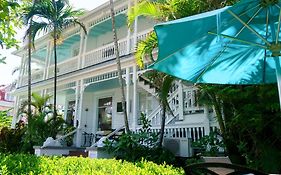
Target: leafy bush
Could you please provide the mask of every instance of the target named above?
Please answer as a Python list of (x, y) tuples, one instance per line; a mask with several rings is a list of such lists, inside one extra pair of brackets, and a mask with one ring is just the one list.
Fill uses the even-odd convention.
[(12, 120), (12, 116), (9, 116), (7, 115), (8, 111), (0, 111), (0, 131), (1, 129), (1, 128), (6, 127), (10, 127), (11, 125)]
[(0, 152), (4, 153), (8, 153), (20, 152), (23, 145), (22, 139), (26, 129), (23, 125), (19, 124), (18, 123), (15, 129), (4, 127), (0, 130)]
[[(34, 93), (32, 93), (32, 113), (29, 117), (28, 115), (27, 108), (28, 102), (24, 101), (21, 105), (19, 112), (21, 115), (28, 116), (27, 118), (28, 122), (27, 121), (26, 131), (23, 137), (23, 143), (24, 143), (22, 148), (23, 152), (26, 152), (33, 153), (33, 146), (38, 145), (43, 145), (44, 141), (49, 137), (53, 137), (55, 139), (58, 134), (64, 135), (66, 131), (70, 130), (69, 127), (71, 127), (64, 120), (61, 116), (57, 116), (55, 119), (53, 116), (53, 107), (52, 105), (47, 103), (51, 96), (47, 95), (42, 97), (38, 94)], [(70, 140), (66, 140), (66, 142), (70, 143), (71, 141)], [(66, 139), (71, 139), (71, 137), (70, 137)]]
[(93, 159), (78, 157), (37, 157), (33, 155), (18, 154), (16, 155), (8, 155), (0, 154), (0, 174), (4, 175), (35, 174), (50, 174), (63, 175), (67, 174), (86, 175), (90, 174), (103, 175), (107, 174), (118, 175), (154, 175), (158, 174), (165, 175), (179, 175), (184, 174), (183, 170), (172, 167), (164, 164), (162, 165), (158, 165), (151, 162), (141, 161), (136, 163), (132, 163), (124, 161), (111, 159)]
[(158, 134), (151, 132), (150, 127), (151, 127), (150, 122), (142, 113), (141, 118), (142, 127), (138, 133), (133, 133), (131, 132), (122, 134), (117, 140), (113, 141), (108, 141), (110, 140), (105, 141), (105, 147), (109, 153), (113, 153), (117, 159), (121, 159), (134, 162), (139, 161), (143, 159), (157, 163), (161, 163), (165, 162), (169, 164), (174, 163), (175, 157), (171, 152), (166, 149), (162, 147), (158, 147), (157, 140), (158, 142)]
[(217, 132), (210, 132), (209, 135), (207, 135), (203, 137), (197, 141), (196, 141), (192, 143), (192, 147), (195, 148), (199, 149), (201, 151), (200, 153), (205, 156), (217, 156), (219, 153), (220, 148), (224, 148), (224, 145), (221, 136), (219, 136)]

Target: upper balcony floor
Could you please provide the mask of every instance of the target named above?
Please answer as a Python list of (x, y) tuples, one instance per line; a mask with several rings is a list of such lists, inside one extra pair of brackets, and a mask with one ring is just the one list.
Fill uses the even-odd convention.
[[(58, 76), (62, 75), (92, 66), (107, 62), (111, 60), (115, 59), (115, 49), (113, 41), (112, 25), (110, 15), (110, 9), (108, 4), (105, 4), (89, 12), (84, 16), (81, 19), (87, 29), (87, 34), (77, 26), (69, 26), (63, 33), (61, 38), (58, 42), (57, 51), (57, 55), (58, 67), (57, 72)], [(145, 38), (151, 32), (153, 27), (156, 22), (143, 17), (139, 17), (131, 28), (128, 28), (127, 19), (128, 8), (130, 8), (132, 1), (128, 0), (117, 0), (115, 3), (115, 17), (117, 32), (119, 51), (121, 57), (132, 54), (135, 50), (137, 42)], [(41, 81), (52, 78), (54, 75), (54, 61), (53, 42), (51, 36), (48, 34), (35, 41), (35, 48), (32, 52), (32, 83)], [(28, 52), (25, 46), (14, 53), (22, 58), (18, 88), (27, 85), (28, 59), (27, 55)]]

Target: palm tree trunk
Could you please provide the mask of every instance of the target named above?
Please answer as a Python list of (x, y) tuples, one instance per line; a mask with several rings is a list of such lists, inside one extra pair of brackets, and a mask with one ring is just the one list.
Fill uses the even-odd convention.
[(54, 115), (53, 113), (54, 117), (54, 121), (56, 120), (57, 114), (56, 104), (57, 90), (57, 49), (56, 51), (57, 47), (57, 42), (56, 44), (57, 40), (56, 27), (54, 27)]
[(124, 88), (124, 84), (122, 78), (122, 73), (120, 60), (119, 53), (118, 42), (117, 38), (117, 34), (115, 26), (115, 22), (114, 7), (113, 0), (110, 0), (111, 13), (112, 23), (112, 29), (114, 40), (115, 51), (116, 59), (117, 64), (118, 72), (119, 83), (121, 87), (122, 99), (122, 108), (124, 116), (125, 130), (128, 133), (130, 131), (129, 128), (128, 118), (127, 113), (126, 104)]
[(31, 113), (32, 115), (31, 108), (31, 53), (32, 47), (31, 49), (32, 45), (32, 33), (31, 35), (32, 29), (32, 19), (30, 22), (30, 28), (28, 36), (28, 109), (27, 113), (28, 115), (28, 119), (31, 118)]
[(162, 116), (161, 125), (159, 139), (159, 143), (158, 143), (159, 145), (157, 146), (162, 147), (164, 135), (165, 124), (166, 118), (166, 103), (165, 105), (163, 101), (162, 106), (163, 111)]

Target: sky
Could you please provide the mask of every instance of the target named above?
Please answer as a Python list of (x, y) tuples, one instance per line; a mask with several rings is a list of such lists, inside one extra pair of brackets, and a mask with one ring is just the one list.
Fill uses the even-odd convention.
[[(12, 72), (15, 68), (20, 66), (20, 64), (21, 58), (13, 55), (10, 53), (16, 49), (11, 49), (7, 50), (3, 49), (0, 48), (0, 53), (1, 55), (6, 57), (6, 64), (0, 64), (0, 85), (4, 84), (8, 84), (13, 82), (18, 76), (17, 72), (13, 75), (12, 76)], [(109, 0), (69, 0), (69, 3), (75, 8), (82, 8), (86, 10), (91, 10), (100, 5), (108, 1)], [(26, 32), (22, 29), (19, 29), (16, 37), (19, 41), (22, 41), (23, 40), (24, 32)]]

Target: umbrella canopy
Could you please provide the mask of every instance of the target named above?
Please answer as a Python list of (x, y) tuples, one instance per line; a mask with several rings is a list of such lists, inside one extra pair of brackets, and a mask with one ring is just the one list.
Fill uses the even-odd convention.
[(279, 59), (281, 48), (281, 44), (279, 40), (280, 35), (281, 5), (280, 0), (241, 0), (240, 2), (231, 7), (227, 7), (213, 11), (181, 19), (160, 24), (154, 27), (158, 38), (158, 60), (150, 67), (152, 68), (191, 82), (196, 83), (229, 84), (254, 84), (275, 83), (280, 72), (280, 64)]

